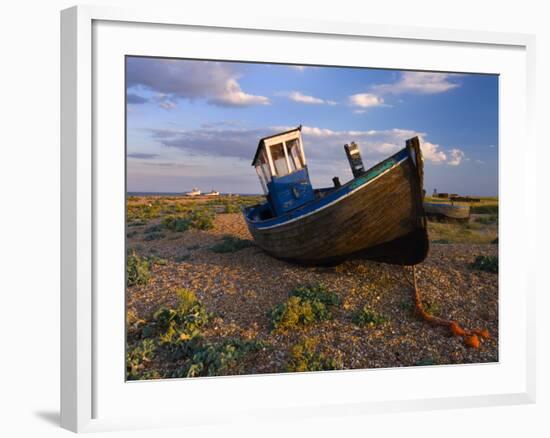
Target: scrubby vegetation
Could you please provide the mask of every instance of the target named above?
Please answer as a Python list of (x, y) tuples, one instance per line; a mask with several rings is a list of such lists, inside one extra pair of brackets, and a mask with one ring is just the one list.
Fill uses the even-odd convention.
[(369, 326), (374, 326), (382, 324), (388, 320), (384, 316), (374, 311), (366, 304), (359, 310), (352, 315), (352, 322), (357, 325), (362, 327)]
[(472, 205), (469, 211), (473, 214), (485, 214), (498, 215), (499, 208), (498, 204), (484, 204), (480, 205)]
[(127, 378), (129, 380), (136, 380), (142, 378), (150, 378), (150, 374), (144, 374), (146, 367), (154, 357), (156, 350), (156, 343), (151, 339), (143, 339), (137, 343), (137, 345), (132, 348), (127, 350), (126, 356)]
[(155, 323), (155, 328), (159, 333), (159, 340), (163, 343), (171, 343), (177, 340), (188, 340), (198, 335), (201, 327), (208, 322), (210, 316), (202, 304), (197, 300), (196, 296), (192, 291), (185, 289), (179, 289), (176, 293), (179, 299), (178, 305), (174, 308), (162, 307), (154, 314), (153, 319)]
[[(264, 345), (254, 340), (229, 339), (216, 343), (206, 341), (202, 335), (202, 329), (210, 320), (212, 315), (208, 312), (192, 291), (180, 288), (176, 293), (179, 301), (175, 307), (163, 306), (154, 313), (151, 323), (147, 324), (129, 312), (127, 316), (127, 325), (131, 336), (135, 341), (127, 353), (127, 376), (129, 380), (163, 377), (192, 377), (228, 374), (239, 365), (239, 361), (249, 353), (257, 351)], [(159, 358), (161, 363), (171, 365), (168, 367), (152, 367), (154, 358)]]
[(489, 243), (497, 236), (498, 228), (493, 224), (488, 225), (477, 222), (455, 223), (457, 222), (438, 222), (428, 221), (428, 233), (432, 242), (437, 243), (445, 243), (450, 244), (461, 243)]
[(343, 362), (340, 354), (334, 357), (327, 357), (327, 355), (319, 351), (319, 343), (317, 339), (313, 338), (305, 338), (299, 343), (292, 346), (289, 357), (286, 370), (290, 372), (318, 371), (343, 369)]
[(172, 231), (179, 232), (183, 232), (188, 230), (190, 226), (189, 221), (186, 217), (181, 217), (170, 215), (171, 216), (164, 217), (161, 221), (161, 225), (165, 228)]
[(230, 253), (235, 252), (240, 250), (254, 245), (252, 241), (247, 239), (243, 239), (229, 235), (222, 236), (222, 242), (218, 243), (214, 245), (210, 248), (213, 252), (218, 253)]
[(493, 214), (486, 216), (482, 216), (475, 219), (476, 222), (486, 225), (490, 225), (498, 223), (498, 216)]
[(129, 202), (127, 206), (127, 221), (131, 223), (134, 222), (145, 223), (148, 221), (159, 217), (161, 213), (161, 202), (156, 200), (146, 204), (134, 204)]
[(220, 213), (225, 214), (229, 214), (240, 213), (243, 207), (257, 204), (261, 202), (265, 199), (263, 196), (233, 196), (229, 197), (222, 197), (215, 199), (210, 200), (205, 203), (210, 206)]
[(327, 320), (332, 317), (331, 309), (340, 304), (340, 299), (336, 294), (327, 290), (323, 284), (314, 284), (316, 285), (299, 286), (292, 291), (287, 301), (276, 306), (270, 312), (271, 321), (273, 329), (285, 330), (299, 327), (309, 325), (315, 322)]
[(474, 262), (469, 266), (473, 269), (493, 273), (498, 273), (498, 256), (477, 256)]
[(139, 256), (134, 252), (132, 252), (127, 255), (127, 286), (130, 287), (136, 285), (144, 285), (148, 283), (150, 276), (150, 268), (151, 262), (147, 259)]
[(300, 285), (293, 289), (290, 295), (306, 300), (315, 301), (319, 301), (327, 306), (338, 306), (341, 302), (340, 298), (336, 293), (328, 291), (326, 287), (323, 283), (315, 283), (317, 284), (304, 285)]
[(172, 377), (188, 377), (211, 376), (225, 375), (230, 374), (232, 370), (238, 367), (240, 360), (248, 354), (258, 351), (262, 346), (261, 342), (236, 339), (229, 339), (217, 345), (206, 342), (195, 344), (195, 348), (190, 349), (192, 355), (189, 362), (174, 373)]
[(216, 214), (212, 211), (207, 209), (202, 209), (200, 210), (192, 210), (181, 216), (170, 215), (163, 218), (160, 224), (166, 229), (177, 232), (184, 232), (191, 228), (202, 230), (207, 230), (213, 228), (213, 222)]

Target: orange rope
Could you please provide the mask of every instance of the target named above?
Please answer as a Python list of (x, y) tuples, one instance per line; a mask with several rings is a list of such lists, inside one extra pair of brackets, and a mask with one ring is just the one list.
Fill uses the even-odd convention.
[(479, 348), (480, 344), (480, 337), (483, 339), (489, 339), (489, 332), (486, 328), (480, 329), (464, 329), (455, 320), (448, 320), (434, 316), (425, 311), (421, 299), (419, 289), (417, 285), (415, 267), (414, 265), (412, 271), (413, 282), (411, 283), (407, 277), (407, 281), (411, 284), (415, 292), (415, 308), (418, 313), (424, 320), (433, 325), (449, 327), (454, 336), (462, 336), (466, 345), (473, 348)]

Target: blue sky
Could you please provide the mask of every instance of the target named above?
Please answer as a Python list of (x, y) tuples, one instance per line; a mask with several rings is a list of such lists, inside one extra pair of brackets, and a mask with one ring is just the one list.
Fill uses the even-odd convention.
[(197, 187), (204, 191), (214, 189), (226, 193), (261, 193), (260, 184), (250, 163), (260, 137), (302, 125), (305, 151), (312, 182), (315, 187), (332, 186), (332, 176), (339, 176), (342, 183), (352, 178), (342, 145), (354, 141), (359, 144), (364, 161), (370, 167), (403, 147), (406, 139), (416, 135), (420, 136), (425, 162), (425, 190), (485, 196), (498, 195), (498, 77), (493, 75), (460, 74), (355, 68), (302, 66), (128, 57), (126, 62), (127, 102), (127, 190), (134, 192), (181, 192)]

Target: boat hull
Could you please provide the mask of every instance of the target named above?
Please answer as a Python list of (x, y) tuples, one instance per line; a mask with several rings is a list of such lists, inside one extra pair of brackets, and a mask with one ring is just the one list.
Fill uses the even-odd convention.
[(424, 203), (424, 208), (427, 216), (431, 218), (442, 220), (446, 220), (461, 221), (467, 222), (470, 217), (470, 205), (456, 205), (444, 203)]
[(356, 178), (327, 196), (334, 199), (317, 201), (318, 209), (314, 205), (295, 213), (294, 217), (273, 224), (268, 221), (254, 221), (245, 215), (249, 229), (256, 243), (265, 251), (276, 258), (307, 265), (333, 265), (351, 258), (362, 258), (397, 264), (412, 265), (424, 260), (428, 252), (428, 242), (425, 216), (422, 201), (422, 160), (418, 139), (414, 138), (407, 143), (407, 148), (379, 165), (383, 171), (373, 174), (377, 169), (373, 168), (364, 176)]

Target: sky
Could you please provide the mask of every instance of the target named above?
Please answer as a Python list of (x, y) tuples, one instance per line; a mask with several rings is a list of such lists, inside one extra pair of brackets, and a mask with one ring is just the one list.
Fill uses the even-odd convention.
[(337, 175), (343, 184), (352, 177), (343, 146), (353, 140), (358, 144), (366, 167), (370, 167), (403, 148), (408, 137), (419, 136), (425, 164), (425, 188), (430, 195), (433, 191), (482, 196), (498, 196), (498, 75), (489, 75), (321, 66), (307, 66), (135, 57), (126, 57), (127, 148), (127, 188), (129, 192), (184, 192), (196, 187), (204, 191), (216, 190), (225, 193), (261, 194), (261, 186), (251, 162), (260, 138), (301, 125), (305, 152), (312, 184), (315, 188), (332, 186), (332, 178)]

